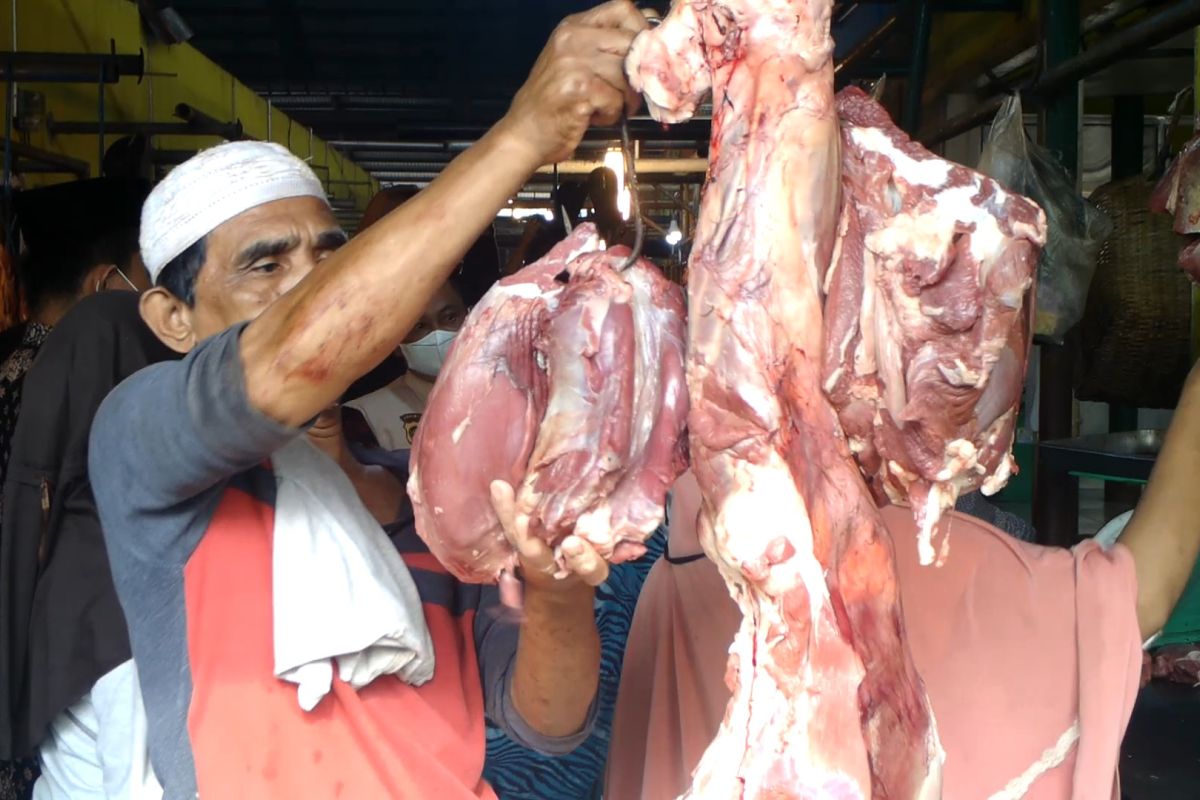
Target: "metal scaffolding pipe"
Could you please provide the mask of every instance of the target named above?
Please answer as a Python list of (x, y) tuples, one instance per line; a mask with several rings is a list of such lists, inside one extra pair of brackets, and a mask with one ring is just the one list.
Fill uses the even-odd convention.
[[(1035, 467), (1034, 518), (1039, 543), (1066, 546), (1073, 546), (1078, 535), (1078, 484), (1074, 480), (1054, 481), (1045, 459), (1044, 443), (1072, 436), (1074, 402), (1072, 380), (1076, 361), (1073, 349), (1063, 344), (1042, 342), (1038, 361), (1038, 459)], [(1078, 85), (1066, 81), (1042, 116), (1044, 143), (1070, 175), (1075, 190), (1079, 188), (1080, 93)], [(1082, 57), (1079, 53), (1080, 0), (1054, 0), (1043, 7), (1043, 30), (1046, 73), (1062, 72), (1063, 68)]]
[(219, 131), (224, 138), (231, 140), (242, 140), (250, 138), (244, 134), (242, 123), (238, 120), (229, 123), (223, 122), (185, 103), (178, 103), (174, 110), (174, 116), (197, 130), (210, 131)]
[[(1107, 37), (1076, 57), (1060, 63), (1044, 72), (1036, 81), (1029, 82), (1021, 89), (1022, 99), (1027, 109), (1033, 107), (1068, 84), (1076, 82), (1117, 62), (1132, 52), (1156, 45), (1200, 24), (1200, 0), (1182, 0), (1159, 12)], [(919, 138), (925, 145), (935, 145), (973, 129), (993, 118), (1004, 98), (996, 96), (972, 110), (950, 120), (936, 130), (923, 133)]]
[(369, 172), (375, 170), (395, 172), (396, 171), (407, 171), (428, 172), (434, 174), (440, 173), (446, 167), (448, 162), (435, 162), (400, 160), (381, 160), (357, 157), (353, 160), (360, 168)]
[(408, 150), (404, 149), (392, 150), (364, 149), (350, 149), (343, 151), (356, 159), (371, 160), (400, 160), (434, 162), (443, 163), (450, 161), (454, 157), (455, 153), (443, 150)]
[(447, 148), (442, 144), (432, 142), (349, 140), (331, 140), (329, 144), (338, 149), (354, 152), (360, 149), (379, 150), (415, 150), (444, 152)]
[(27, 163), (18, 163), (15, 171), (26, 172), (71, 174), (83, 180), (90, 176), (90, 166), (87, 162), (47, 151), (19, 142), (9, 142), (13, 157)]
[[(377, 160), (395, 159), (412, 160), (448, 160), (458, 152), (469, 147), (472, 143), (467, 141), (442, 143), (427, 141), (332, 140), (329, 144), (356, 159)], [(657, 139), (642, 142), (642, 149), (667, 150), (684, 150), (696, 148), (698, 141), (680, 138), (663, 140)], [(619, 136), (610, 140), (598, 139), (580, 142), (578, 150), (593, 151), (619, 146)]]
[(1183, 0), (1168, 8), (1131, 25), (1094, 44), (1078, 56), (1048, 69), (1037, 82), (1033, 90), (1040, 94), (1051, 94), (1066, 85), (1077, 81), (1119, 61), (1124, 55), (1156, 45), (1200, 24), (1200, 0)]
[(65, 135), (99, 135), (102, 130), (105, 135), (125, 136), (130, 135), (167, 136), (212, 136), (232, 140), (246, 139), (240, 122), (228, 123), (219, 123), (216, 127), (208, 129), (186, 122), (134, 122), (106, 121), (102, 124), (98, 122), (74, 121), (60, 121), (47, 118), (46, 129), (52, 136)]
[(407, 180), (418, 181), (430, 181), (437, 177), (439, 173), (435, 172), (423, 172), (382, 170), (370, 173), (378, 180), (385, 181), (398, 181), (402, 182)]
[(370, 162), (385, 163), (397, 163), (401, 162), (418, 163), (442, 167), (449, 163), (454, 155), (449, 153), (429, 153), (417, 151), (367, 151), (352, 151), (351, 156), (356, 163), (362, 164)]
[(929, 50), (929, 44), (932, 22), (932, 11), (930, 7), (930, 0), (914, 0), (915, 23), (913, 48), (907, 82), (906, 100), (903, 112), (903, 128), (911, 135), (915, 135), (920, 124), (922, 100)]
[(116, 83), (123, 77), (136, 77), (140, 79), (144, 74), (144, 54), (131, 55), (111, 53), (101, 54), (32, 52), (2, 52), (0, 56), (0, 81), (51, 83)]
[[(1004, 78), (1034, 62), (1038, 52), (1037, 45), (1030, 47), (991, 70), (982, 77), (977, 84), (980, 91), (1000, 91)], [(1086, 17), (1083, 23), (1081, 33), (1086, 35), (1147, 4), (1148, 0), (1116, 0), (1104, 8)]]
[[(349, 142), (380, 140), (396, 140), (425, 144), (450, 142), (452, 150), (458, 141), (468, 145), (491, 129), (491, 123), (437, 125), (385, 118), (363, 119), (356, 112), (334, 113), (319, 112), (305, 116), (305, 122), (315, 128), (334, 132), (330, 142), (339, 147), (354, 147)], [(711, 118), (696, 118), (668, 127), (650, 118), (639, 116), (629, 119), (630, 138), (642, 140), (670, 139), (708, 142), (711, 132)], [(620, 127), (592, 127), (585, 135), (585, 140), (620, 141)]]
[(879, 48), (898, 21), (898, 17), (894, 15), (884, 21), (880, 26), (870, 33), (839, 62), (835, 66), (835, 74), (839, 74), (845, 70), (853, 67), (859, 62), (873, 55)]
[[(699, 171), (685, 172), (676, 172), (644, 173), (646, 179), (642, 182), (647, 188), (653, 184), (683, 185), (688, 184), (704, 184), (707, 173)], [(537, 172), (527, 182), (527, 186), (542, 185), (555, 185), (555, 176), (548, 172)], [(644, 176), (639, 166), (639, 178)]]
[[(701, 158), (677, 158), (675, 159), (635, 159), (635, 170), (638, 175), (692, 173), (703, 174), (707, 172), (708, 160)], [(604, 166), (603, 161), (569, 160), (557, 164), (558, 174), (589, 174), (597, 168)], [(548, 166), (537, 169), (538, 174), (553, 174), (554, 167)]]

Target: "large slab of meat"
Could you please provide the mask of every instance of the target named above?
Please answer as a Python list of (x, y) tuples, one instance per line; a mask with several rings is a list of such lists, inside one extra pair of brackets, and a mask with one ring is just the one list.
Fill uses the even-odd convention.
[(582, 225), (541, 260), (498, 283), (472, 311), (459, 334), (430, 397), (414, 442), (409, 487), (419, 533), (442, 563), (463, 581), (488, 582), (515, 566), (515, 558), (491, 504), (489, 487), (497, 479), (516, 488), (518, 510), (530, 519), (530, 530), (554, 544), (573, 532), (591, 541), (604, 557), (616, 562), (641, 555), (643, 541), (662, 522), (665, 494), (686, 465), (685, 428), (687, 409), (683, 356), (685, 322), (682, 292), (646, 260), (620, 272), (629, 251), (621, 247), (603, 252), (593, 225)]
[(1047, 225), (1041, 209), (1026, 198), (1006, 192), (995, 180), (931, 154), (900, 131), (877, 102), (853, 87), (837, 95), (842, 147), (842, 209), (834, 261), (826, 280), (824, 386), (838, 411), (846, 437), (879, 501), (911, 502), (921, 531), (921, 563), (933, 563), (935, 552), (930, 538), (940, 516), (961, 494), (980, 488), (988, 495), (1002, 488), (1014, 470), (1011, 449), (1031, 340), (1033, 304), (1030, 292)]
[(930, 706), (904, 640), (890, 540), (824, 388), (823, 283), (837, 243), (841, 157), (829, 27), (832, 0), (678, 0), (661, 26), (636, 39), (626, 69), (660, 120), (685, 119), (710, 89), (714, 108), (710, 171), (689, 266), (689, 424), (692, 465), (703, 495), (700, 536), (706, 552), (718, 564), (745, 618), (731, 649), (727, 679), (734, 694), (721, 729), (695, 773), (691, 796), (699, 798), (939, 798), (942, 755)]

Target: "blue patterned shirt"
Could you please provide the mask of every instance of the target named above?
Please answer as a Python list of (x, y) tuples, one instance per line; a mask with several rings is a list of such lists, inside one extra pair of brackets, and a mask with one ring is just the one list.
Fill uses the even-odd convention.
[(601, 661), (597, 716), (593, 735), (576, 750), (566, 756), (546, 757), (521, 747), (489, 723), (487, 734), (487, 758), (484, 775), (502, 800), (593, 800), (600, 797), (625, 647), (638, 597), (650, 568), (664, 552), (667, 538), (665, 523), (647, 542), (647, 552), (641, 559), (614, 566), (607, 582), (598, 588), (596, 596), (596, 618), (601, 641)]

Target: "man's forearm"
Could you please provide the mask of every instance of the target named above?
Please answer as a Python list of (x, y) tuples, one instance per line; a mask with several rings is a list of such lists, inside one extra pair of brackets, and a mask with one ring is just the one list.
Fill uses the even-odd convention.
[(1138, 583), (1138, 619), (1143, 636), (1147, 637), (1161, 630), (1183, 591), (1200, 552), (1200, 493), (1195, 485), (1200, 474), (1200, 371), (1194, 367), (1185, 386), (1163, 446), (1144, 494), (1120, 541), (1134, 553)]
[(497, 212), (537, 168), (537, 157), (502, 123), (454, 161), (427, 189), (346, 245), (254, 321), (242, 335), (241, 349), (249, 397), (256, 407), (284, 424), (301, 425), (332, 403), (359, 376), (383, 359), (412, 327), (428, 301)]
[(526, 723), (543, 736), (562, 737), (578, 733), (585, 723), (599, 683), (600, 643), (594, 616), (594, 590), (586, 586), (580, 586), (565, 592), (545, 592), (529, 588), (525, 595), (524, 613), (512, 682), (513, 704)]

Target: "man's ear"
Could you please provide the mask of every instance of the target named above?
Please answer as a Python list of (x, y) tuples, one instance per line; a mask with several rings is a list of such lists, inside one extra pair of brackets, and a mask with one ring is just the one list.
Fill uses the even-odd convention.
[(181, 354), (187, 354), (196, 346), (197, 339), (194, 329), (193, 310), (184, 302), (163, 287), (154, 287), (141, 295), (139, 305), (141, 317), (157, 337), (168, 347)]
[(108, 280), (115, 274), (117, 267), (112, 264), (96, 264), (85, 275), (80, 286), (80, 296), (85, 297), (103, 291), (107, 288)]

